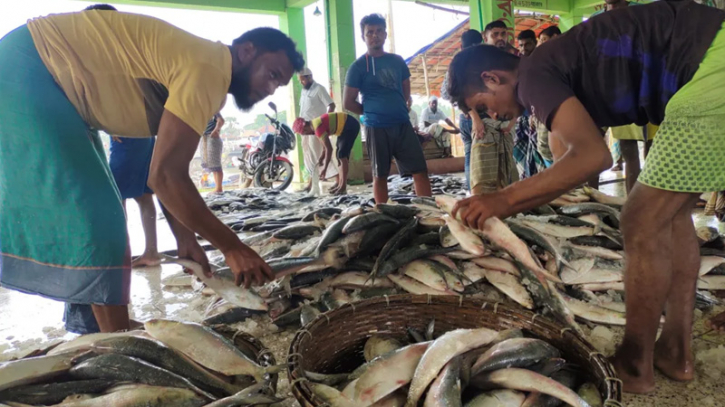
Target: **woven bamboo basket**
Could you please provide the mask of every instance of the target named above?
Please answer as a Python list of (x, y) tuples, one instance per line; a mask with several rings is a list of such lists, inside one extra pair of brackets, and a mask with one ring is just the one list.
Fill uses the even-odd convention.
[(303, 371), (323, 373), (350, 373), (364, 362), (363, 350), (366, 339), (375, 334), (381, 334), (403, 340), (407, 339), (407, 327), (423, 332), (431, 320), (435, 319), (435, 337), (454, 329), (483, 327), (499, 330), (520, 328), (529, 336), (546, 340), (561, 351), (567, 361), (577, 364), (588, 374), (588, 380), (597, 384), (606, 406), (621, 406), (621, 383), (610, 363), (583, 338), (572, 330), (530, 311), (508, 307), (501, 304), (444, 296), (436, 297), (413, 295), (399, 295), (388, 297), (381, 297), (350, 304), (324, 314), (296, 333), (291, 344), (288, 360), (288, 373), (294, 396), (303, 407), (315, 407), (325, 405), (323, 401), (314, 396)]

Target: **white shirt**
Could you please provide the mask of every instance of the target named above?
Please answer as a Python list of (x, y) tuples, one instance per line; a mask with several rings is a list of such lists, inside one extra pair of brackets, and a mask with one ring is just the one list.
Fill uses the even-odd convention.
[(426, 127), (425, 123), (427, 122), (433, 124), (437, 123), (442, 120), (446, 120), (447, 118), (445, 114), (438, 108), (434, 114), (429, 107), (425, 107), (421, 114), (420, 123), (420, 128)]
[(417, 113), (412, 109), (410, 109), (409, 114), (409, 118), (412, 126), (414, 127), (418, 126), (418, 120)]
[(300, 117), (304, 118), (305, 120), (310, 121), (327, 113), (328, 107), (333, 101), (326, 89), (321, 85), (316, 82), (314, 82), (309, 89), (302, 89), (300, 99)]

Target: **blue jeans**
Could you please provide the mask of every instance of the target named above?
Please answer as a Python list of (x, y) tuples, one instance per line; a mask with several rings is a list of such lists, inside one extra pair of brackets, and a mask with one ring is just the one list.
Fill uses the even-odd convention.
[(461, 138), (464, 144), (465, 158), (465, 165), (464, 165), (466, 181), (466, 189), (470, 191), (470, 160), (472, 140), (472, 120), (464, 114), (460, 114), (459, 119), (459, 125)]

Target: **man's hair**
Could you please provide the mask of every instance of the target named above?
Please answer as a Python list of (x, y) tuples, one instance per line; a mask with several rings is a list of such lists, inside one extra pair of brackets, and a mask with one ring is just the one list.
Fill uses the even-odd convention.
[(464, 32), (461, 36), (461, 45), (462, 49), (470, 47), (470, 46), (479, 45), (483, 42), (483, 38), (480, 32), (476, 30), (471, 29)]
[(562, 33), (558, 26), (554, 25), (552, 25), (542, 30), (540, 34), (538, 35), (546, 35), (551, 38), (555, 37), (553, 36), (561, 35)]
[(241, 36), (233, 41), (233, 45), (239, 45), (250, 41), (260, 53), (273, 52), (284, 50), (295, 72), (299, 72), (304, 68), (305, 64), (304, 58), (301, 53), (297, 51), (295, 42), (282, 32), (276, 29), (268, 27), (261, 27), (246, 32)]
[(495, 70), (510, 71), (517, 69), (520, 58), (494, 46), (488, 45), (479, 45), (462, 50), (454, 57), (448, 69), (448, 77), (445, 94), (452, 103), (466, 110), (464, 98), (472, 94), (486, 89), (480, 77), (482, 72)]
[(85, 11), (97, 10), (118, 11), (114, 6), (107, 4), (97, 4), (89, 6), (88, 7), (83, 10)]
[(484, 31), (487, 32), (495, 28), (499, 28), (508, 29), (506, 23), (500, 20), (496, 20), (486, 25)]
[(360, 22), (361, 33), (364, 38), (365, 34), (365, 26), (381, 26), (386, 29), (386, 20), (382, 15), (377, 13), (373, 13), (362, 18)]
[(525, 31), (521, 31), (517, 37), (518, 40), (531, 39), (535, 41), (536, 41), (536, 35), (534, 31), (530, 30), (523, 30)]

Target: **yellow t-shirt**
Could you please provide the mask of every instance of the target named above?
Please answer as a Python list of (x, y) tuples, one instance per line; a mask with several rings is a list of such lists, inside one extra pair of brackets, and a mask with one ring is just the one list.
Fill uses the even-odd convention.
[(226, 45), (199, 38), (163, 21), (147, 16), (105, 10), (53, 15), (29, 21), (28, 26), (39, 54), (50, 72), (85, 121), (91, 126), (115, 135), (130, 137), (149, 137), (157, 134), (163, 109), (167, 109), (201, 135), (211, 117), (219, 111), (228, 91), (231, 79), (231, 53)]

